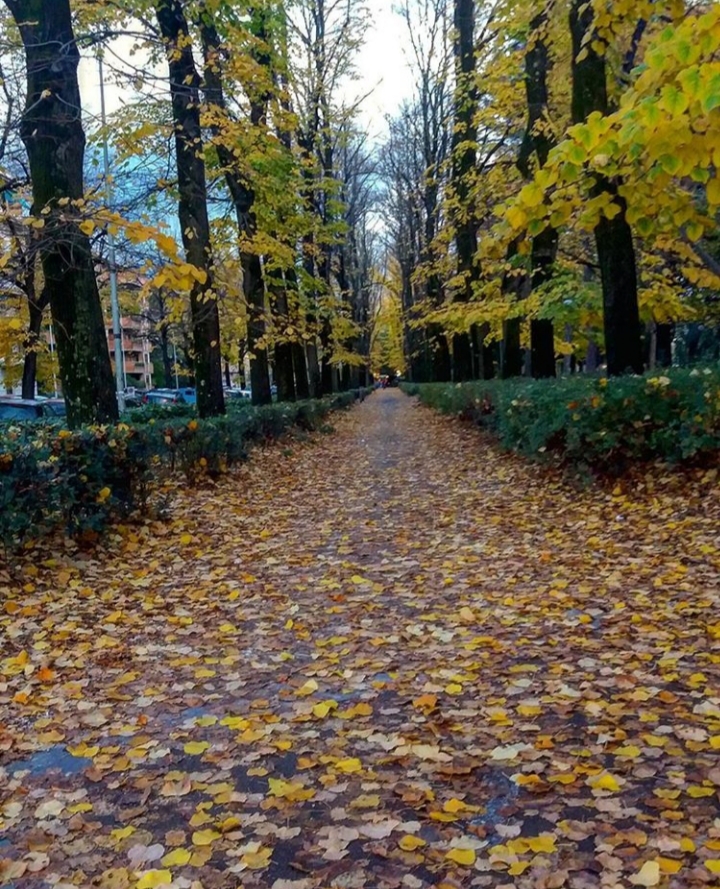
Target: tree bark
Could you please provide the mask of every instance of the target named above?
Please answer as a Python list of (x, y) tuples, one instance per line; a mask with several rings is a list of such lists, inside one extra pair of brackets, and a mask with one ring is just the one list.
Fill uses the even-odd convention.
[(310, 394), (307, 365), (306, 356), (306, 350), (301, 342), (294, 341), (291, 343), (294, 375), (296, 393), (298, 400), (306, 400), (310, 398)]
[[(456, 297), (457, 301), (468, 302), (472, 299), (472, 286), (478, 276), (475, 261), (477, 250), (477, 221), (473, 212), (471, 179), (476, 167), (477, 157), (477, 128), (475, 122), (477, 102), (477, 90), (474, 83), (476, 58), (474, 42), (475, 0), (454, 0), (455, 56), (456, 80), (454, 102), (454, 124), (452, 142), (452, 188), (456, 202), (454, 221), (458, 275), (463, 277), (462, 291)], [(453, 335), (452, 345), (453, 361), (453, 380), (458, 381), (471, 380), (474, 375), (471, 333), (466, 332)]]
[(199, 78), (194, 61), (187, 23), (180, 0), (156, 0), (156, 15), (165, 44), (168, 63), (174, 127), (179, 196), (179, 220), (187, 262), (206, 273), (204, 282), (195, 280), (190, 293), (190, 304), (193, 333), (194, 373), (196, 383), (198, 412), (202, 418), (224, 413), (219, 315), (216, 297), (211, 295), (213, 286), (213, 262), (207, 206), (207, 194), (200, 113)]
[[(250, 354), (252, 404), (267, 404), (272, 401), (267, 347), (265, 343), (266, 326), (265, 317), (265, 293), (260, 256), (249, 247), (257, 231), (257, 222), (254, 208), (255, 196), (252, 186), (239, 172), (237, 159), (218, 119), (228, 117), (221, 67), (223, 61), (221, 42), (210, 12), (204, 5), (200, 10), (199, 21), (204, 61), (204, 93), (207, 105), (213, 111), (211, 129), (213, 141), (234, 206), (240, 244), (241, 265), (243, 274), (243, 289), (248, 311), (248, 347)], [(265, 97), (252, 97), (251, 122), (256, 127), (262, 125), (265, 115)], [(259, 38), (264, 39), (261, 23)]]
[(21, 125), (21, 136), (28, 154), (33, 194), (33, 214), (38, 216), (45, 211), (41, 242), (39, 249), (56, 338), (60, 375), (67, 407), (67, 421), (72, 428), (86, 423), (102, 423), (118, 419), (118, 407), (107, 344), (105, 325), (94, 269), (90, 242), (70, 213), (58, 206), (61, 199), (79, 200), (84, 197), (83, 171), (85, 139), (80, 113), (80, 99), (77, 70), (80, 56), (73, 32), (69, 0), (5, 0), (19, 28), (26, 54), (27, 84), (27, 102)]
[(657, 366), (666, 368), (672, 366), (672, 344), (674, 336), (674, 323), (655, 323), (655, 354)]
[(29, 320), (28, 329), (25, 345), (25, 355), (23, 367), (22, 386), (22, 399), (34, 399), (36, 394), (38, 354), (41, 343), (41, 334), (43, 314), (48, 302), (47, 290), (43, 291), (39, 298), (36, 297), (34, 280), (31, 282), (26, 280), (26, 290), (28, 301)]
[[(538, 166), (542, 168), (546, 164), (548, 156), (555, 143), (549, 127), (542, 125), (548, 122), (548, 110), (549, 102), (548, 79), (550, 60), (545, 32), (547, 25), (547, 13), (543, 11), (532, 19), (530, 30), (531, 44), (525, 55), (525, 82), (528, 111), (527, 126), (517, 165), (525, 177), (529, 178), (532, 172), (532, 156), (536, 154)], [(534, 378), (554, 377), (556, 373), (553, 321), (545, 319), (533, 319), (531, 323), (531, 373)], [(531, 290), (538, 289), (551, 278), (558, 247), (558, 232), (549, 223), (544, 230), (533, 238), (531, 250), (531, 269), (530, 282)]]
[[(501, 348), (500, 375), (502, 379), (507, 379), (520, 376), (523, 368), (523, 352), (521, 346), (521, 335), (522, 319), (516, 316), (507, 319), (503, 325), (503, 340)], [(520, 273), (512, 269), (505, 271), (502, 282), (502, 292), (512, 294), (512, 299), (517, 301), (521, 298), (526, 276), (524, 272)], [(506, 256), (506, 263), (511, 265), (517, 256), (519, 243), (518, 239), (514, 239), (508, 246)]]
[(163, 367), (164, 385), (167, 388), (173, 388), (173, 363), (170, 355), (168, 330), (166, 325), (162, 325), (160, 332), (160, 348)]
[[(626, 219), (627, 204), (618, 192), (620, 182), (595, 173), (595, 183), (590, 190), (591, 198), (608, 193), (620, 211), (612, 220), (602, 216), (595, 229), (595, 237), (602, 282), (605, 343), (608, 375), (620, 375), (628, 372), (643, 373), (641, 330), (638, 302), (636, 258), (631, 228)], [(583, 45), (585, 35), (594, 31), (594, 13), (592, 5), (583, 0), (572, 0), (570, 15), (573, 57), (572, 62), (572, 115), (575, 123), (583, 123), (594, 111), (606, 116), (609, 111), (605, 58), (594, 50), (591, 42)]]
[(37, 247), (40, 242), (35, 231), (31, 230), (24, 247), (12, 223), (8, 220), (7, 224), (13, 237), (13, 248), (21, 262), (22, 271), (18, 282), (24, 291), (27, 300), (29, 321), (24, 346), (25, 353), (24, 358), (21, 391), (23, 399), (35, 399), (37, 384), (38, 352), (44, 347), (41, 338), (42, 323), (44, 312), (49, 303), (49, 293), (45, 286), (38, 296), (37, 289)]
[(281, 325), (287, 326), (289, 322), (289, 309), (286, 283), (280, 270), (266, 274), (266, 279), (271, 296), (273, 312), (280, 327), (274, 347), (274, 377), (277, 388), (277, 400), (283, 402), (296, 400), (296, 388), (294, 379), (292, 342), (287, 338), (287, 330), (283, 329)]

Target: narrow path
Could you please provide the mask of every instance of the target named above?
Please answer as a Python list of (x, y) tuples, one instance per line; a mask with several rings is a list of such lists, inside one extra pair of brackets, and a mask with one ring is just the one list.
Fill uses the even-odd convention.
[(710, 475), (685, 488), (677, 477), (654, 475), (633, 491), (575, 490), (516, 458), (498, 453), (472, 430), (431, 414), (397, 392), (387, 390), (337, 419), (335, 434), (255, 452), (249, 463), (214, 487), (178, 493), (170, 522), (118, 529), (104, 552), (28, 553), (22, 584), (0, 582), (0, 885), (115, 888), (156, 886), (298, 889), (497, 886), (544, 887), (708, 886), (720, 875), (720, 556), (718, 488)]

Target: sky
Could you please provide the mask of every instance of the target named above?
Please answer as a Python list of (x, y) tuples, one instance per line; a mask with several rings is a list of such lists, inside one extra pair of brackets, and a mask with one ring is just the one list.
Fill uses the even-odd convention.
[(393, 11), (391, 0), (367, 0), (371, 13), (372, 26), (367, 36), (367, 41), (358, 58), (358, 68), (360, 75), (360, 83), (364, 92), (373, 91), (363, 104), (362, 114), (372, 136), (379, 135), (384, 131), (385, 115), (395, 113), (404, 98), (409, 97), (412, 91), (412, 76), (406, 59), (407, 26), (402, 17)]
[[(385, 131), (385, 116), (395, 112), (401, 103), (412, 92), (412, 79), (404, 49), (407, 45), (406, 25), (402, 17), (393, 11), (392, 0), (366, 0), (370, 11), (370, 26), (365, 43), (357, 58), (358, 79), (346, 84), (345, 99), (350, 102), (366, 95), (360, 109), (361, 117), (372, 139), (380, 139)], [(90, 57), (83, 57), (79, 74), (84, 113), (88, 129), (93, 130), (100, 114), (100, 87), (97, 61)], [(105, 68), (118, 65), (118, 59), (130, 59), (131, 39), (119, 39), (112, 45)], [(106, 70), (105, 86), (106, 104), (109, 114), (121, 105), (124, 91), (115, 85)]]

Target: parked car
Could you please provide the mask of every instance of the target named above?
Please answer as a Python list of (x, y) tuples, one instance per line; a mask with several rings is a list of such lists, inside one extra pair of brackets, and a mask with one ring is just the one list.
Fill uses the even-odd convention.
[(226, 390), (225, 393), (226, 397), (230, 399), (247, 400), (251, 399), (252, 393), (249, 388), (232, 387), (232, 388)]
[(151, 405), (155, 404), (163, 405), (176, 404), (181, 403), (181, 398), (178, 390), (168, 389), (154, 389), (146, 392), (143, 397), (142, 403)]
[(24, 399), (12, 396), (0, 396), (0, 421), (22, 421), (62, 417), (66, 416), (66, 409), (64, 401), (58, 398), (50, 398)]
[(197, 401), (196, 389), (191, 387), (188, 387), (175, 390), (179, 393), (181, 401), (187, 404), (195, 405)]
[(46, 416), (66, 417), (67, 413), (67, 409), (64, 399), (58, 398), (48, 398), (43, 403), (43, 407)]

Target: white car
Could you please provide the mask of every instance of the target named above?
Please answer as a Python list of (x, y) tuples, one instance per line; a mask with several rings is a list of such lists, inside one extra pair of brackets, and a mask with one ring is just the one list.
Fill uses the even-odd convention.
[(249, 400), (252, 396), (252, 391), (248, 388), (233, 387), (226, 390), (226, 397), (234, 399), (245, 399)]

